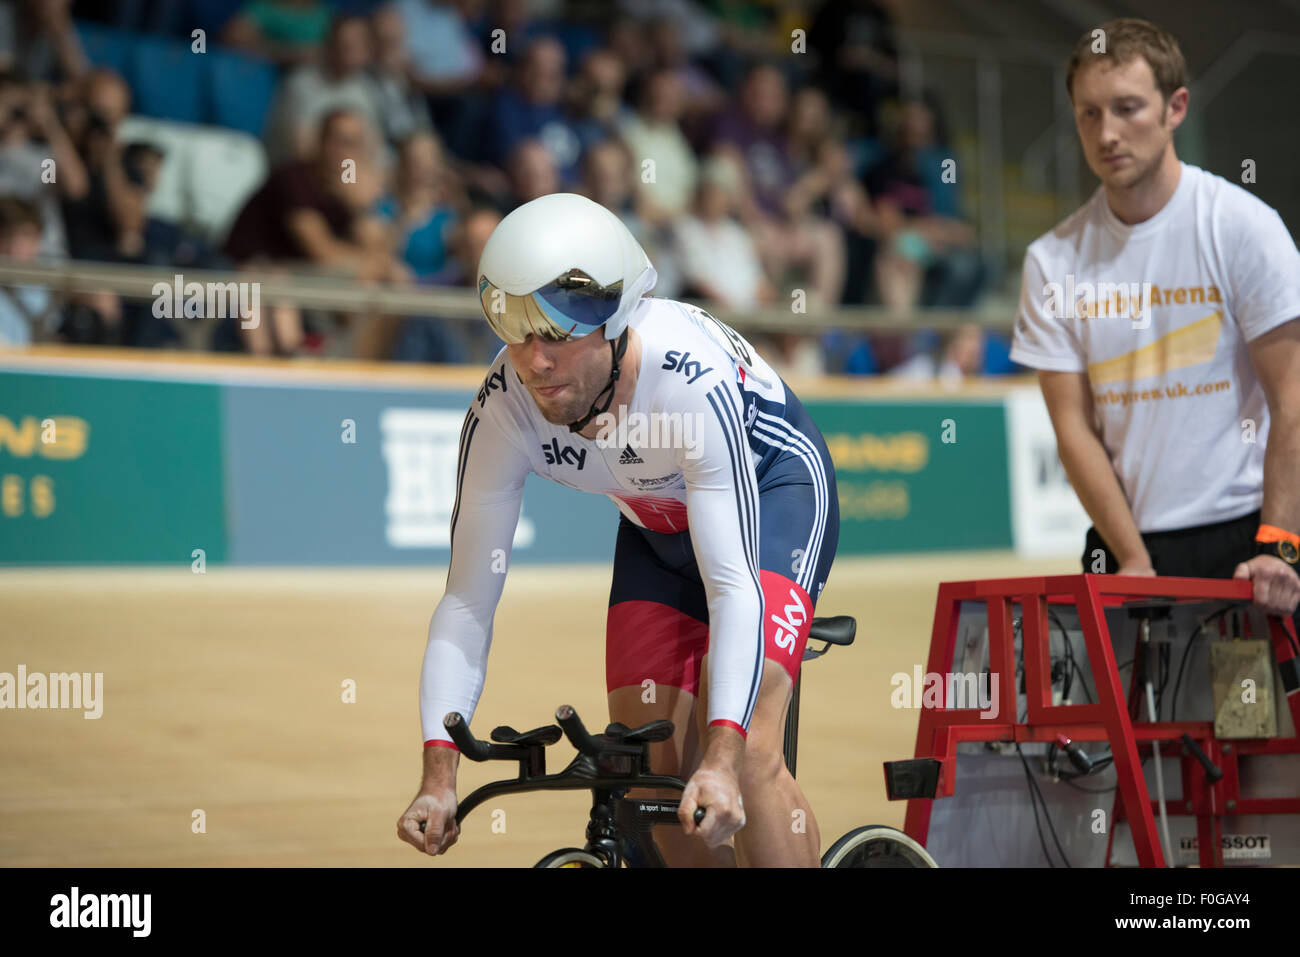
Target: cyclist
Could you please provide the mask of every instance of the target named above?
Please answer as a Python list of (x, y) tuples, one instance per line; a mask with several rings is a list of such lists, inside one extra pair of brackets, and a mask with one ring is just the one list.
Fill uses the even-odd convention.
[[(688, 779), (679, 810), (683, 829), (656, 835), (668, 864), (818, 865), (817, 823), (781, 755), (785, 717), (816, 603), (836, 550), (839, 519), (833, 468), (823, 439), (797, 398), (744, 338), (696, 306), (647, 296), (658, 276), (641, 247), (617, 216), (585, 197), (560, 192), (529, 201), (505, 217), (487, 241), (478, 270), (483, 315), (506, 345), (494, 360), (465, 418), (460, 442), (447, 588), (431, 619), (420, 693), (425, 742), (423, 786), (397, 824), (400, 838), (435, 856), (457, 841), (455, 777), (458, 755), (441, 722), (452, 710), (471, 717), (484, 683), (495, 608), (504, 586), (500, 557), (510, 551), (529, 471), (569, 487), (610, 496), (620, 512), (605, 636), (610, 719), (632, 727), (661, 717), (675, 721), (675, 737), (651, 748), (655, 770)], [(691, 818), (697, 806), (707, 810), (698, 827)]]

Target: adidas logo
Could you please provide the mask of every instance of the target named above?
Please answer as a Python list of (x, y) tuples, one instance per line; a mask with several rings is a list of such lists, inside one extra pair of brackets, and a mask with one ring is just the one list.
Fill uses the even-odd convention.
[(620, 455), (619, 462), (620, 465), (631, 465), (644, 464), (644, 460), (637, 455), (630, 445), (627, 445)]

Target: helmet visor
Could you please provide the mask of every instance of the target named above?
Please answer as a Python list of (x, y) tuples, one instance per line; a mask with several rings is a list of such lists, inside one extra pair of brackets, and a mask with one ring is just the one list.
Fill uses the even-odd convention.
[(562, 276), (529, 294), (514, 295), (498, 288), (481, 275), (479, 282), (480, 301), (487, 320), (498, 336), (508, 344), (522, 344), (530, 333), (553, 342), (581, 338), (604, 325), (618, 310), (622, 298), (623, 280), (603, 286), (579, 269), (571, 269)]

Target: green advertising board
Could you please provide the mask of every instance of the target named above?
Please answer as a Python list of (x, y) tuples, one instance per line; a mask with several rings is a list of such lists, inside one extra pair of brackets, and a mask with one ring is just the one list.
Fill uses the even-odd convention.
[(223, 495), (219, 387), (211, 384), (3, 372), (0, 376), (0, 564), (70, 562), (191, 562), (193, 550), (201, 547), (206, 561), (223, 561), (227, 551)]
[(804, 403), (825, 437), (835, 468), (841, 517), (839, 552), (845, 554), (1010, 548), (1012, 543), (1005, 416), (1003, 401), (900, 401), (855, 399), (842, 401), (808, 401)]

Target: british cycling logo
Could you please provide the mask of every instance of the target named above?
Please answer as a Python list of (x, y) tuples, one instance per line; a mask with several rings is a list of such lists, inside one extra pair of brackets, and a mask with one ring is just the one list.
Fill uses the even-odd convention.
[(504, 363), (497, 371), (490, 373), (477, 394), (477, 399), (480, 409), (484, 406), (490, 393), (498, 388), (504, 393), (507, 389)]
[(665, 355), (665, 361), (660, 368), (665, 370), (681, 372), (687, 377), (688, 383), (693, 383), (702, 376), (709, 372), (713, 371), (713, 367), (702, 367), (702, 363), (698, 360), (693, 360), (689, 358), (691, 354), (688, 350), (684, 353), (678, 350), (670, 350)]
[(671, 486), (685, 488), (685, 482), (680, 473), (665, 476), (652, 478), (644, 478), (630, 477), (626, 480), (638, 490), (659, 490)]
[(68, 894), (56, 894), (51, 899), (50, 926), (56, 928), (131, 928), (134, 937), (148, 937), (151, 931), (151, 894), (82, 894), (77, 886), (73, 886)]
[(584, 467), (587, 449), (576, 450), (571, 446), (566, 445), (561, 449), (557, 439), (553, 438), (550, 443), (545, 443), (541, 446), (545, 456), (546, 464), (551, 465), (576, 465), (576, 469), (580, 471)]

